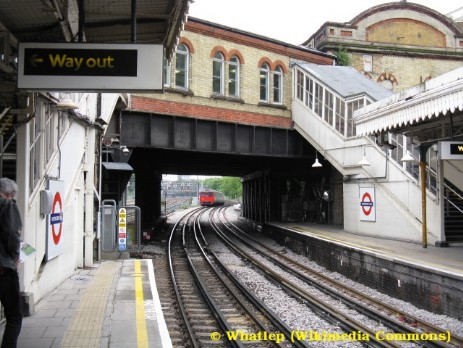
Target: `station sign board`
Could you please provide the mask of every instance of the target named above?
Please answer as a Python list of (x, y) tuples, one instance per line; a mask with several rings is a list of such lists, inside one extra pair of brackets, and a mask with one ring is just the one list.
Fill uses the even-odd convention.
[(442, 141), (438, 143), (438, 150), (439, 158), (443, 160), (463, 160), (463, 141)]
[(29, 90), (63, 90), (86, 91), (157, 91), (162, 90), (163, 56), (163, 45), (115, 44), (74, 43), (19, 43), (18, 75), (18, 88)]
[(359, 211), (360, 221), (365, 221), (376, 222), (376, 206), (375, 187), (359, 187), (359, 195), (360, 199), (359, 206), (360, 207)]
[(121, 251), (125, 251), (127, 247), (127, 213), (125, 208), (120, 208), (118, 214), (118, 250)]
[(51, 213), (47, 217), (47, 235), (46, 256), (46, 260), (50, 260), (58, 256), (63, 253), (63, 239), (65, 239), (66, 231), (64, 227), (64, 212), (63, 197), (65, 197), (65, 182), (58, 180), (49, 180), (49, 189), (52, 193), (53, 200)]

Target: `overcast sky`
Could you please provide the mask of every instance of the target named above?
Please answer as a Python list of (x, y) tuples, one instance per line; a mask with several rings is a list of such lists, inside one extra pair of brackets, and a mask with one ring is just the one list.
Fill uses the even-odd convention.
[[(297, 45), (301, 44), (320, 28), (326, 21), (337, 22), (348, 22), (360, 13), (376, 5), (392, 1), (368, 0), (355, 0), (351, 1), (339, 0), (312, 1), (308, 0), (195, 0), (190, 5), (189, 15), (198, 18), (250, 32)], [(448, 13), (463, 7), (463, 0), (415, 0), (414, 2), (431, 8), (444, 14)]]

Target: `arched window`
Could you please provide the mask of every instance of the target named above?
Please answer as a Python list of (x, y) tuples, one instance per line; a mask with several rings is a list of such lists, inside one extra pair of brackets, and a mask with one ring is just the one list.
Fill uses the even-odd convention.
[(268, 102), (269, 96), (269, 71), (270, 73), (269, 65), (266, 63), (262, 64), (262, 65), (260, 69), (260, 100), (263, 101)]
[(224, 93), (224, 57), (222, 53), (218, 52), (214, 55), (213, 62), (213, 93), (223, 95)]
[(283, 73), (281, 67), (277, 66), (273, 74), (273, 102), (279, 104), (281, 104), (283, 100)]
[(229, 73), (228, 75), (229, 81), (228, 83), (229, 95), (235, 97), (239, 97), (240, 68), (240, 64), (239, 60), (236, 56), (232, 56), (229, 63)]
[(175, 85), (177, 88), (188, 89), (188, 78), (189, 74), (188, 70), (189, 64), (189, 54), (188, 47), (184, 44), (179, 44), (177, 48), (176, 54), (175, 77)]

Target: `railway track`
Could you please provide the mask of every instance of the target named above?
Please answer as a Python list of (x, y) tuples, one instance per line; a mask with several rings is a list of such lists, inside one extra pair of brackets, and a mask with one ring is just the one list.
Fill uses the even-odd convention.
[[(272, 315), (271, 311), (256, 299), (237, 279), (233, 279), (232, 273), (228, 271), (207, 255), (207, 250), (203, 247), (204, 239), (198, 221), (204, 210), (199, 209), (188, 214), (174, 226), (170, 235), (167, 254), (172, 287), (176, 297), (175, 314), (165, 313), (168, 329), (175, 331), (175, 345), (180, 347), (224, 347), (228, 346), (237, 347), (256, 347), (283, 346), (278, 338), (281, 333), (290, 330), (282, 321)], [(171, 306), (173, 301), (161, 298), (161, 303)], [(306, 347), (306, 344), (299, 342), (295, 345), (285, 345), (290, 346)], [(180, 324), (180, 320), (172, 321), (171, 317), (183, 318)], [(177, 332), (185, 333), (182, 338)]]
[[(386, 338), (404, 338), (408, 342), (416, 342), (419, 346), (434, 347), (463, 347), (463, 339), (457, 335), (445, 329), (435, 326), (399, 309), (383, 303), (339, 282), (332, 279), (282, 254), (278, 251), (270, 248), (251, 237), (244, 231), (227, 219), (223, 208), (215, 211), (215, 218), (211, 216), (210, 221), (219, 237), (233, 249), (272, 279), (294, 294), (313, 306), (315, 310), (324, 315), (334, 318), (348, 332), (360, 332), (368, 334), (374, 346), (396, 346), (395, 342)], [(357, 321), (350, 316), (340, 313), (335, 306), (308, 291), (294, 280), (290, 280), (288, 274), (323, 293), (362, 315), (387, 326), (390, 331), (378, 331), (369, 327), (362, 322)], [(262, 261), (262, 257), (271, 262), (272, 267)], [(222, 232), (224, 227), (227, 233)], [(276, 268), (282, 270), (277, 272)]]

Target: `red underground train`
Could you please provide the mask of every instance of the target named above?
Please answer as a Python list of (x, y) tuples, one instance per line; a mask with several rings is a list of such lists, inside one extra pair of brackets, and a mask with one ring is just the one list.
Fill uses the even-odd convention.
[(199, 192), (199, 197), (200, 205), (202, 206), (206, 206), (223, 205), (225, 201), (225, 196), (220, 192), (212, 190), (204, 190)]

